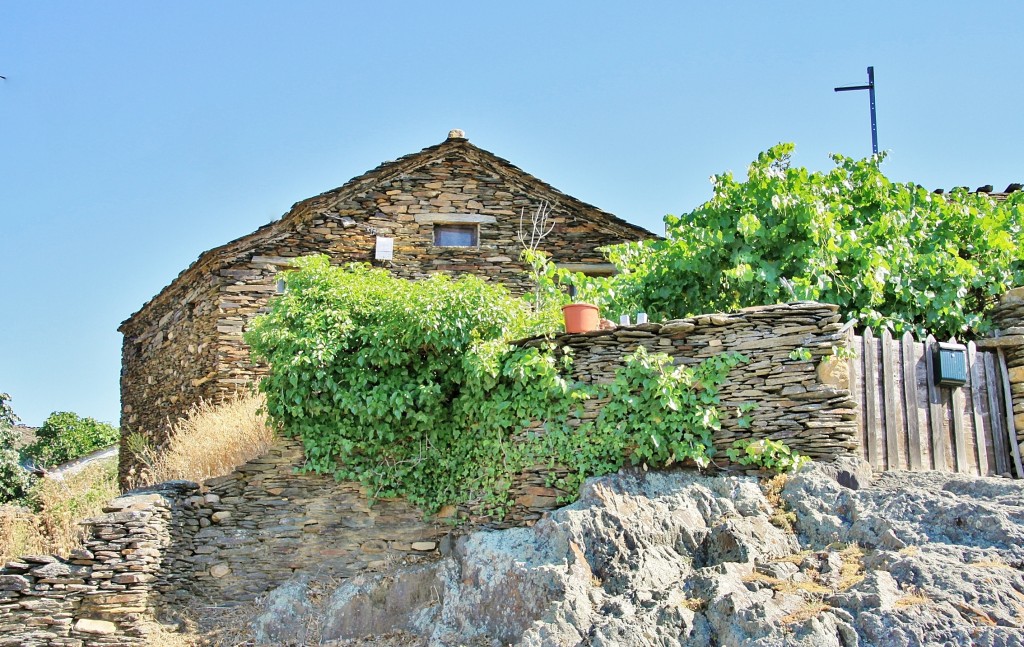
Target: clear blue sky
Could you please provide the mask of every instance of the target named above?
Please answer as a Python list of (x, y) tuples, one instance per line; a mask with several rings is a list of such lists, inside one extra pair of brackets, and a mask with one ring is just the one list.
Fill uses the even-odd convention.
[(826, 169), (829, 151), (860, 157), (870, 153), (867, 94), (832, 92), (837, 85), (866, 82), (866, 66), (876, 66), (880, 147), (891, 152), (885, 168), (891, 177), (934, 187), (996, 185), (1024, 180), (1024, 85), (1021, 81), (1023, 5), (1018, 2), (969, 3), (821, 2), (523, 2), (59, 2), (0, 0), (0, 117), (0, 253), (4, 287), (0, 310), (0, 384), (25, 422), (38, 425), (53, 410), (69, 410), (117, 423), (121, 336), (115, 328), (205, 250), (234, 239), (283, 214), (296, 201), (329, 190), (384, 161), (440, 142), (451, 128), (463, 128), (471, 140), (570, 194), (660, 233), (663, 214), (689, 211), (710, 197), (709, 174), (731, 169), (741, 174), (758, 152), (781, 140), (797, 143), (796, 164)]

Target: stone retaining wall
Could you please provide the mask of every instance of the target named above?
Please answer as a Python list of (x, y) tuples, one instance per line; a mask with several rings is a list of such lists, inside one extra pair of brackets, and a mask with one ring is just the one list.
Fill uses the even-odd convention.
[[(511, 490), (516, 504), (501, 522), (481, 514), (470, 505), (446, 508), (434, 519), (425, 519), (421, 511), (401, 500), (385, 499), (369, 504), (366, 493), (358, 484), (335, 481), (332, 477), (297, 473), (304, 461), (300, 441), (284, 439), (265, 455), (201, 486), (178, 481), (115, 499), (105, 517), (90, 521), (90, 540), (68, 560), (30, 557), (7, 566), (0, 578), (0, 645), (28, 644), (53, 645), (145, 644), (144, 622), (160, 608), (207, 600), (221, 605), (249, 601), (299, 573), (348, 577), (401, 564), (436, 560), (450, 549), (453, 534), (480, 528), (530, 525), (558, 504), (559, 491), (545, 485), (551, 471), (542, 467), (519, 475)], [(552, 343), (573, 349), (575, 378), (586, 381), (610, 380), (623, 359), (639, 346), (672, 355), (678, 363), (693, 363), (722, 352), (742, 351), (751, 361), (732, 370), (722, 389), (722, 427), (714, 442), (722, 449), (738, 436), (777, 437), (804, 454), (824, 460), (857, 449), (854, 403), (845, 384), (845, 362), (825, 362), (847, 339), (835, 307), (813, 303), (795, 303), (740, 311), (554, 338)], [(739, 429), (733, 408), (754, 402), (751, 430)], [(596, 416), (600, 402), (589, 402), (585, 416)], [(810, 354), (809, 360), (792, 353), (799, 348)], [(522, 344), (544, 343), (536, 338)]]
[[(848, 338), (836, 306), (809, 302), (749, 308), (730, 314), (714, 314), (575, 335), (560, 335), (553, 340), (556, 345), (570, 347), (574, 356), (573, 377), (584, 382), (610, 381), (625, 358), (641, 345), (651, 352), (664, 352), (682, 364), (692, 364), (721, 353), (735, 351), (743, 353), (751, 361), (732, 370), (720, 390), (722, 429), (714, 437), (715, 448), (723, 450), (739, 437), (771, 438), (784, 441), (792, 448), (817, 460), (830, 460), (842, 454), (855, 452), (858, 446), (855, 402), (850, 393), (847, 361), (833, 361), (834, 350), (847, 345)], [(735, 409), (749, 402), (757, 406), (747, 414), (753, 419), (750, 429), (740, 429)], [(588, 416), (595, 418), (600, 402), (588, 401)], [(791, 357), (798, 348), (808, 352), (809, 360)], [(527, 345), (545, 343), (537, 339), (521, 342)]]
[(187, 577), (187, 562), (177, 560), (189, 534), (182, 508), (185, 498), (198, 486), (181, 482), (170, 482), (150, 490), (141, 491), (115, 499), (105, 509), (106, 514), (86, 521), (88, 539), (66, 559), (49, 556), (28, 556), (7, 563), (0, 571), (0, 646), (45, 645), (80, 647), (107, 645), (149, 645), (146, 630), (162, 591), (176, 590), (182, 576)]
[(994, 349), (1002, 352), (1006, 361), (1013, 405), (1013, 420), (1018, 443), (1024, 448), (1024, 287), (1018, 287), (1007, 292), (993, 310), (991, 316), (996, 329), (995, 337), (977, 342), (979, 348)]

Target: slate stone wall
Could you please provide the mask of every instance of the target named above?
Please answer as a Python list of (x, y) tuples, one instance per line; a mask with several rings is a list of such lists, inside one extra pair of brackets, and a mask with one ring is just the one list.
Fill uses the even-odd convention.
[[(651, 352), (664, 352), (681, 364), (694, 364), (711, 356), (732, 351), (743, 353), (751, 361), (732, 370), (720, 390), (722, 427), (713, 440), (717, 449), (723, 450), (739, 437), (770, 438), (783, 441), (792, 448), (817, 460), (827, 460), (858, 450), (855, 402), (850, 393), (847, 361), (833, 361), (834, 349), (848, 345), (848, 334), (840, 320), (837, 307), (827, 304), (801, 302), (788, 304), (749, 308), (730, 314), (713, 314), (576, 335), (564, 335), (554, 338), (554, 344), (571, 348), (574, 357), (573, 376), (584, 382), (610, 381), (623, 360), (641, 345)], [(747, 414), (752, 420), (750, 429), (740, 429), (736, 409), (745, 403), (757, 406)], [(808, 352), (811, 359), (795, 359), (791, 357), (798, 348)], [(590, 401), (588, 415), (595, 417), (600, 402)], [(540, 339), (523, 342), (527, 344), (545, 343)]]
[(186, 498), (199, 486), (182, 482), (171, 482), (149, 490), (136, 492), (113, 500), (105, 509), (105, 515), (85, 521), (88, 537), (81, 548), (73, 551), (67, 560), (51, 556), (27, 556), (7, 563), (0, 571), (0, 646), (45, 645), (80, 647), (107, 645), (148, 645), (147, 628), (162, 592), (178, 590), (182, 577), (189, 578), (190, 564), (177, 558), (188, 552), (191, 531), (187, 523)]
[(217, 333), (219, 287), (214, 279), (207, 279), (174, 299), (155, 304), (148, 319), (137, 322), (124, 330), (120, 383), (122, 409), (119, 466), (122, 487), (128, 483), (127, 479), (135, 465), (133, 454), (128, 448), (127, 439), (132, 433), (142, 432), (158, 447), (165, 441), (169, 423), (179, 418), (196, 402), (215, 397), (215, 378), (219, 351)]
[[(559, 491), (544, 485), (550, 473), (545, 466), (518, 476), (511, 490), (516, 504), (502, 522), (485, 516), (471, 504), (443, 509), (433, 519), (401, 500), (387, 499), (370, 504), (362, 487), (323, 476), (296, 473), (304, 461), (299, 441), (284, 439), (265, 455), (202, 485), (174, 481), (116, 498), (101, 517), (87, 521), (89, 539), (67, 559), (28, 555), (0, 569), (0, 647), (26, 644), (71, 646), (148, 644), (145, 624), (160, 609), (205, 599), (225, 603), (249, 601), (300, 573), (345, 577), (438, 559), (452, 549), (453, 535), (481, 528), (529, 526), (558, 505)], [(575, 378), (586, 381), (610, 380), (625, 356), (642, 346), (688, 364), (726, 351), (742, 351), (751, 361), (732, 370), (721, 390), (723, 420), (713, 442), (722, 450), (739, 436), (780, 438), (799, 451), (822, 461), (857, 451), (856, 412), (849, 390), (846, 362), (830, 359), (849, 339), (835, 307), (813, 302), (762, 307), (577, 335), (561, 335), (549, 341), (573, 349)], [(1024, 367), (1024, 290), (1011, 291), (993, 314), (1000, 331), (996, 340), (1007, 356), (1018, 420)], [(750, 429), (741, 429), (731, 409), (749, 401), (756, 404)], [(596, 416), (600, 402), (590, 402), (584, 416)], [(797, 349), (809, 352), (811, 359), (803, 359)], [(543, 343), (536, 339), (519, 342), (525, 345)]]

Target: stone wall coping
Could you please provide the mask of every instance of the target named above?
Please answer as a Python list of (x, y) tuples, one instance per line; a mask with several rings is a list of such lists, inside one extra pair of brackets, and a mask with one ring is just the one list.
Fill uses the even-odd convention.
[(1024, 334), (1017, 334), (1004, 336), (979, 339), (975, 341), (977, 349), (1003, 348), (1010, 347), (1024, 346)]
[(611, 335), (628, 336), (632, 333), (644, 333), (670, 335), (684, 334), (693, 330), (699, 325), (724, 326), (743, 321), (750, 315), (769, 315), (784, 314), (802, 311), (815, 312), (827, 311), (831, 313), (838, 312), (839, 308), (833, 304), (811, 301), (798, 301), (786, 303), (748, 307), (729, 313), (706, 313), (684, 318), (626, 326), (590, 331), (582, 333), (559, 333), (552, 336), (539, 335), (513, 341), (510, 345), (528, 347), (541, 345), (545, 342), (563, 343), (572, 338), (598, 337)]

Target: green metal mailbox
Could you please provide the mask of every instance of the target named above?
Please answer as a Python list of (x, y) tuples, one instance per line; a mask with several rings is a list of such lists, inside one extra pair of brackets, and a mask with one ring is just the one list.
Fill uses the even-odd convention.
[(934, 345), (934, 370), (936, 383), (941, 386), (958, 387), (965, 385), (967, 381), (966, 347), (960, 344), (940, 342)]

